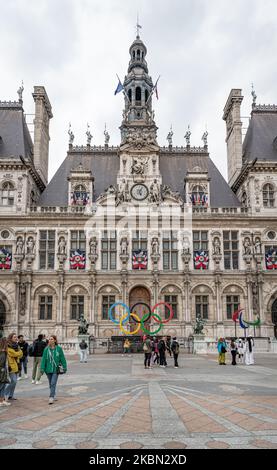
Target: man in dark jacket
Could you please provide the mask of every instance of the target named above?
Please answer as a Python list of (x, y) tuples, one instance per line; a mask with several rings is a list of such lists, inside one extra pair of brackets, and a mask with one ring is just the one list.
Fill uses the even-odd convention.
[(178, 362), (179, 348), (179, 344), (176, 337), (173, 337), (173, 340), (171, 345), (171, 349), (173, 353), (174, 359), (174, 367), (177, 368), (179, 367)]
[(160, 359), (160, 367), (165, 367), (166, 365), (166, 355), (165, 357), (166, 345), (165, 340), (162, 338), (161, 338), (158, 343), (158, 347)]
[(22, 367), (24, 371), (24, 377), (27, 378), (28, 378), (27, 372), (28, 352), (28, 347), (29, 347), (28, 343), (24, 340), (24, 336), (23, 335), (19, 335), (18, 338), (18, 345), (22, 351), (23, 353), (23, 355), (20, 360), (19, 367), (19, 375), (17, 380), (21, 380), (22, 378)]
[(45, 341), (43, 339), (43, 335), (39, 334), (37, 339), (34, 341), (33, 346), (33, 356), (34, 358), (32, 376), (32, 383), (41, 384), (41, 375), (40, 366), (44, 349), (47, 345)]

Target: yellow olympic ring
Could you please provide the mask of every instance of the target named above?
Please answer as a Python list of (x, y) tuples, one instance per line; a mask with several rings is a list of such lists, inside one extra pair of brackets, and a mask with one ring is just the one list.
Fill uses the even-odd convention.
[(122, 332), (127, 335), (133, 335), (137, 334), (140, 329), (141, 325), (140, 323), (140, 319), (138, 315), (134, 313), (131, 313), (130, 316), (131, 316), (139, 322), (138, 325), (138, 327), (132, 332), (126, 331), (123, 326), (122, 324), (125, 319), (127, 318), (128, 314), (128, 313), (121, 317), (119, 326), (121, 331)]

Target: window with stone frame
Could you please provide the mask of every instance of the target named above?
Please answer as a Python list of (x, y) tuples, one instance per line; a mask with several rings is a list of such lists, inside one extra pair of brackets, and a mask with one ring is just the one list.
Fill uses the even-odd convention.
[(79, 320), (80, 316), (83, 315), (84, 315), (84, 295), (71, 295), (70, 300), (70, 319), (73, 320)]
[(2, 185), (1, 200), (1, 204), (4, 206), (10, 206), (14, 205), (15, 193), (14, 185), (10, 182), (4, 182)]
[(43, 295), (39, 296), (39, 320), (52, 320), (52, 314), (53, 300), (53, 296), (51, 295)]
[(263, 206), (269, 208), (274, 207), (275, 197), (273, 184), (268, 183), (263, 186)]
[[(103, 295), (102, 298), (102, 318), (103, 320), (107, 320), (109, 319), (109, 315), (108, 315), (110, 307), (115, 303), (115, 295)], [(113, 314), (115, 313), (113, 312), (112, 312)]]
[(55, 230), (40, 230), (39, 233), (39, 269), (54, 269), (55, 261)]
[[(164, 302), (169, 304), (170, 305), (171, 305), (173, 312), (173, 318), (176, 319), (178, 318), (178, 296), (176, 295), (165, 295), (164, 298)], [(170, 314), (169, 309), (165, 307), (165, 319), (169, 318)]]
[(207, 206), (208, 201), (208, 197), (206, 193), (204, 187), (199, 184), (195, 185), (194, 185), (191, 192), (190, 198), (192, 205), (197, 206)]
[(117, 265), (117, 240), (116, 231), (103, 231), (102, 233), (101, 248), (101, 269), (106, 270), (115, 270)]
[(201, 231), (197, 230), (199, 231), (193, 231), (193, 251), (194, 269), (200, 269), (200, 270), (209, 268), (209, 248), (208, 231)]
[(226, 307), (227, 319), (232, 319), (232, 315), (238, 310), (240, 303), (240, 299), (239, 295), (227, 295), (226, 298)]
[(209, 309), (209, 296), (207, 295), (196, 295), (195, 298), (195, 307), (196, 317), (199, 317), (203, 319), (208, 319)]
[(224, 260), (224, 268), (229, 270), (234, 269), (239, 269), (239, 243), (238, 236), (239, 232), (237, 231), (223, 231), (223, 238)]
[(71, 230), (70, 235), (70, 269), (74, 269), (78, 270), (81, 269), (85, 269), (86, 261), (86, 233), (82, 230)]
[(178, 235), (177, 231), (169, 231), (169, 230), (163, 232), (163, 269), (166, 270), (177, 270), (178, 268)]

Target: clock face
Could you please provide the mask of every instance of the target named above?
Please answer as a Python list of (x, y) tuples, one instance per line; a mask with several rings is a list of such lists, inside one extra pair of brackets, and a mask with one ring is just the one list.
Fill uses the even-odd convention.
[(148, 188), (143, 184), (135, 184), (131, 189), (131, 194), (133, 198), (140, 201), (145, 199), (148, 195)]

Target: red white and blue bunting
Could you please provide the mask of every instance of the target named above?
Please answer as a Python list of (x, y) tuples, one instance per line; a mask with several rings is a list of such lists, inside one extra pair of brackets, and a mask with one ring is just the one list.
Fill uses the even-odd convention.
[(267, 270), (273, 270), (277, 269), (277, 258), (276, 247), (266, 247), (265, 256), (265, 265)]
[(72, 252), (71, 250), (70, 261), (70, 269), (85, 269), (86, 261), (86, 256), (84, 251), (78, 250), (73, 250)]
[(5, 248), (0, 248), (0, 269), (6, 270), (10, 270), (12, 265), (12, 252)]
[(208, 269), (209, 261), (209, 257), (207, 252), (203, 250), (202, 251), (196, 252), (194, 254), (194, 268), (197, 269)]
[(135, 250), (137, 251), (133, 251), (132, 258), (132, 268), (135, 269), (147, 269), (147, 265), (148, 259), (147, 254), (147, 250)]

